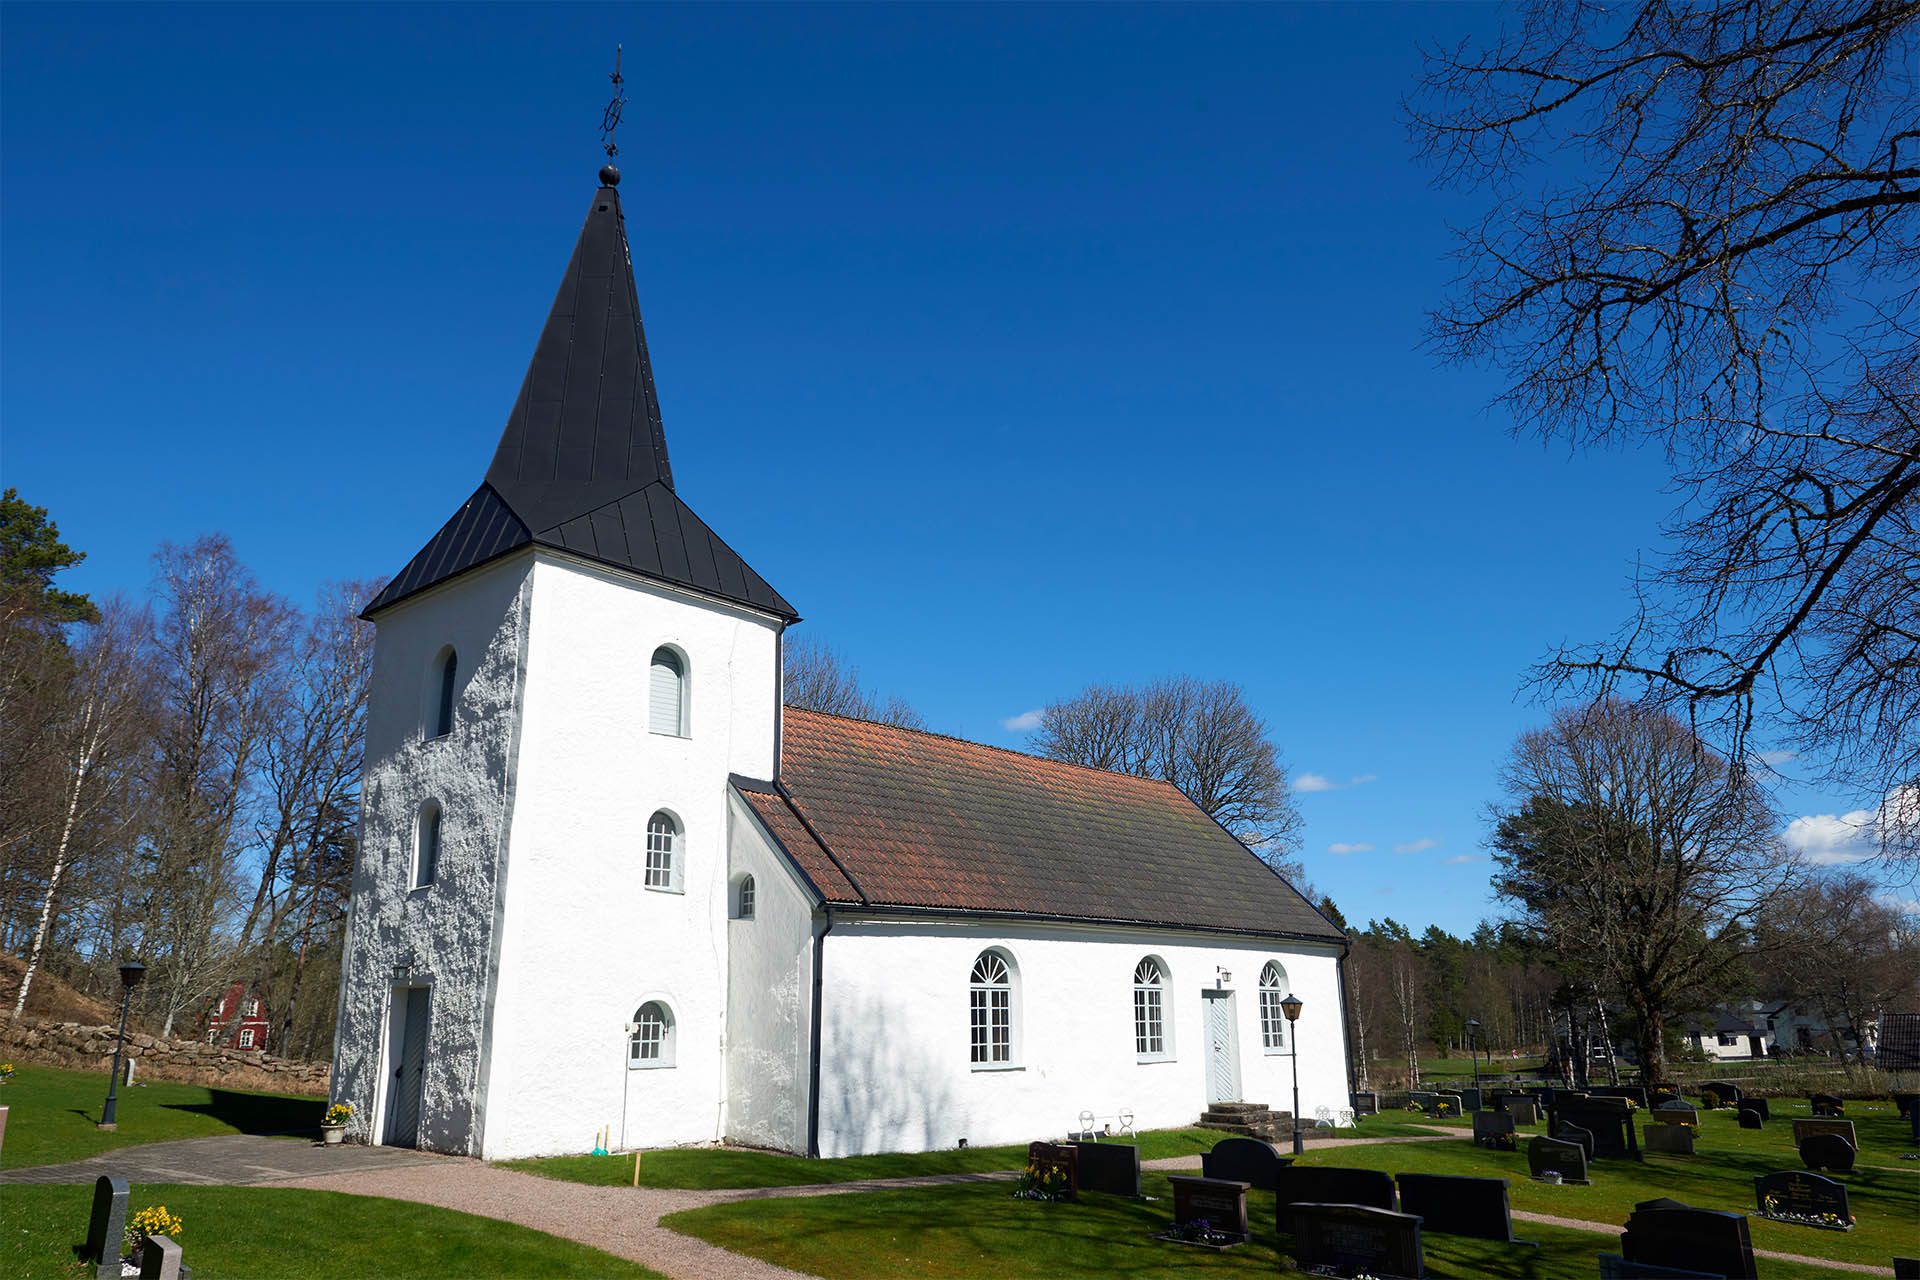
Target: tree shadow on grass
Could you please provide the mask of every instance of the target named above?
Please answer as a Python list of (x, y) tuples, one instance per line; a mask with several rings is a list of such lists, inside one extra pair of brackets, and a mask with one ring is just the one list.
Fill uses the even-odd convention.
[(215, 1089), (210, 1089), (205, 1103), (163, 1103), (166, 1109), (206, 1115), (241, 1133), (259, 1135), (274, 1135), (318, 1130), (328, 1104), (325, 1099), (289, 1097)]

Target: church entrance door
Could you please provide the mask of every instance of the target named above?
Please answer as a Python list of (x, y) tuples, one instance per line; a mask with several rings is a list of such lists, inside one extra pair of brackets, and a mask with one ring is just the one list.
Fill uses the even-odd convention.
[(394, 989), (391, 1022), (395, 1032), (389, 1042), (398, 1052), (390, 1052), (385, 1146), (418, 1147), (424, 1065), (430, 1010), (430, 986)]
[(1205, 1080), (1207, 1103), (1241, 1100), (1238, 1062), (1234, 992), (1207, 989), (1202, 991), (1206, 1042)]

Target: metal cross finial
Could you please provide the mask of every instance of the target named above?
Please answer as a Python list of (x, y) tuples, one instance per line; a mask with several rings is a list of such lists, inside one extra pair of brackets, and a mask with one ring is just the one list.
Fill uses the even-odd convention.
[(616, 68), (610, 77), (614, 90), (613, 96), (605, 110), (601, 131), (604, 139), (604, 149), (610, 161), (619, 151), (615, 137), (615, 132), (621, 120), (624, 106), (627, 100), (620, 91), (624, 81), (620, 71), (621, 55), (621, 45), (616, 45)]

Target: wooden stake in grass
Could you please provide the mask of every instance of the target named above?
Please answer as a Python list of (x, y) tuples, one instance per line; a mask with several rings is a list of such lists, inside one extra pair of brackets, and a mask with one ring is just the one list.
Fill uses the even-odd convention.
[(632, 1182), (632, 1187), (637, 1188), (640, 1163), (640, 1153), (637, 1149), (634, 1154), (634, 1162)]

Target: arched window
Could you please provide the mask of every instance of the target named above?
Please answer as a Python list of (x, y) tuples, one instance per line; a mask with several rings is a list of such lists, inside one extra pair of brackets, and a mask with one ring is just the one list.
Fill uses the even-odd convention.
[(653, 653), (650, 670), (650, 730), (655, 733), (674, 736), (688, 736), (686, 687), (686, 666), (684, 658), (673, 648), (662, 646)]
[(1008, 957), (997, 951), (990, 950), (981, 953), (974, 963), (970, 978), (970, 1025), (972, 1065), (977, 1068), (1014, 1065), (1014, 1033), (1013, 970)]
[(1140, 959), (1134, 972), (1134, 1022), (1137, 1058), (1141, 1060), (1155, 1060), (1167, 1057), (1167, 1039), (1164, 1013), (1165, 971), (1161, 962), (1152, 955)]
[(432, 689), (433, 698), (428, 721), (427, 738), (436, 739), (447, 735), (452, 729), (457, 677), (457, 654), (451, 646), (446, 646), (436, 658), (433, 666)]
[(647, 829), (645, 874), (644, 883), (646, 888), (672, 891), (679, 890), (682, 884), (681, 832), (678, 822), (666, 811), (658, 811), (650, 818)]
[(1262, 969), (1259, 985), (1259, 1007), (1263, 1048), (1268, 1053), (1283, 1053), (1287, 1051), (1287, 1024), (1281, 1002), (1290, 989), (1284, 971), (1276, 962), (1268, 961)]
[(668, 1007), (661, 1001), (648, 1001), (635, 1012), (629, 1035), (629, 1068), (665, 1068), (674, 1066), (674, 1019)]
[(420, 810), (416, 827), (413, 887), (418, 888), (436, 883), (441, 846), (442, 811), (437, 802), (428, 801)]
[(736, 918), (745, 920), (754, 918), (756, 889), (754, 877), (750, 874), (740, 877), (736, 892)]

